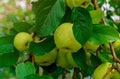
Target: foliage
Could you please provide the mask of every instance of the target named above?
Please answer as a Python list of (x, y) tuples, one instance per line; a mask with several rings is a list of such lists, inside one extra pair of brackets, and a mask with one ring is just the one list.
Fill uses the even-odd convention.
[[(7, 18), (3, 19), (3, 21), (1, 21), (0, 30), (0, 79), (11, 77), (11, 76), (20, 79), (57, 79), (61, 78), (66, 77), (66, 74), (70, 74), (70, 78), (67, 75), (67, 79), (81, 79), (81, 74), (85, 79), (85, 77), (92, 76), (93, 73), (96, 67), (97, 67), (104, 62), (108, 62), (115, 63), (114, 59), (112, 58), (112, 54), (105, 50), (105, 49), (109, 50), (110, 52), (110, 49), (105, 48), (105, 46), (104, 45), (109, 43), (110, 42), (114, 43), (115, 41), (120, 39), (119, 35), (120, 29), (120, 21), (113, 21), (113, 20), (110, 16), (114, 13), (119, 15), (120, 12), (119, 7), (119, 0), (112, 0), (108, 3), (115, 8), (115, 10), (111, 15), (109, 11), (107, 11), (107, 16), (104, 16), (104, 12), (101, 10), (95, 10), (93, 0), (91, 0), (91, 2), (87, 8), (86, 8), (82, 6), (75, 7), (71, 9), (67, 6), (64, 0), (39, 0), (31, 3), (32, 8), (32, 12), (30, 11), (25, 12), (22, 10), (16, 10), (19, 12), (8, 14)], [(57, 54), (62, 52), (59, 52), (60, 49), (56, 46), (54, 37), (54, 33), (60, 24), (65, 23), (67, 22), (72, 23), (73, 23), (73, 27), (72, 30), (74, 37), (78, 43), (82, 45), (82, 48), (75, 52), (72, 52), (72, 56), (73, 60), (77, 65), (79, 67), (64, 68), (59, 66), (56, 62), (52, 63), (52, 64), (48, 66), (44, 66), (38, 65), (35, 61), (34, 56), (44, 56), (44, 55), (49, 53), (52, 49), (56, 48)], [(20, 32), (26, 32), (30, 34), (33, 39), (33, 40), (29, 45), (29, 49), (26, 51), (18, 51), (14, 45), (13, 44), (14, 39), (15, 35)], [(99, 45), (99, 46), (98, 50), (92, 51), (91, 49), (87, 50), (83, 47), (89, 40), (92, 44)], [(102, 7), (102, 4), (106, 1), (104, 0), (98, 0), (99, 4), (98, 3), (99, 7)], [(115, 52), (119, 59), (120, 57), (120, 50), (116, 51)], [(102, 23), (103, 17), (106, 23)], [(67, 47), (62, 47), (64, 48), (69, 50), (69, 48)], [(6, 73), (9, 77), (5, 77)], [(66, 51), (65, 51), (65, 53), (71, 53)], [(55, 62), (58, 59), (56, 58)], [(67, 40), (65, 39), (63, 38), (63, 40)], [(44, 59), (48, 58), (45, 57)], [(20, 39), (19, 38), (18, 43)], [(62, 36), (62, 31), (61, 34)], [(38, 40), (37, 42), (35, 41)], [(9, 75), (7, 74), (10, 73)]]

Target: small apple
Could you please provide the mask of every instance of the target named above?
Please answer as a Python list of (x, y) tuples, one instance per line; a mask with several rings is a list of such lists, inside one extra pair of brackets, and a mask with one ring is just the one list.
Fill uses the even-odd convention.
[(22, 51), (28, 50), (29, 46), (29, 44), (32, 40), (32, 36), (28, 33), (24, 32), (21, 32), (17, 34), (14, 39), (14, 45), (17, 50)]
[(79, 67), (74, 60), (72, 56), (72, 53), (67, 53), (67, 60), (69, 64), (73, 67)]
[(41, 66), (48, 66), (55, 62), (57, 54), (57, 49), (55, 47), (54, 49), (50, 51), (50, 52), (46, 54), (41, 56), (36, 56), (35, 54), (34, 58), (36, 63), (37, 64)]
[[(110, 76), (111, 78), (111, 72), (109, 72), (109, 74), (108, 72), (112, 66), (112, 63), (107, 62), (105, 63), (104, 63), (98, 66), (95, 70), (92, 76), (93, 79), (111, 79)], [(106, 73), (108, 73), (107, 76)], [(104, 77), (105, 77), (106, 78), (104, 78)]]
[(93, 42), (87, 41), (83, 46), (84, 49), (88, 52), (92, 52), (97, 50), (99, 46), (98, 44), (94, 44)]
[(72, 29), (73, 25), (72, 23), (64, 23), (59, 26), (58, 27), (56, 30), (54, 34), (54, 38), (56, 46), (60, 51), (61, 49), (65, 51), (71, 52), (75, 52), (79, 50), (81, 48), (82, 48), (81, 44), (76, 40), (73, 34), (73, 33)]
[(91, 0), (66, 0), (66, 3), (68, 6), (69, 7), (72, 9), (74, 7), (84, 7), (84, 8), (88, 7), (89, 3), (90, 5)]
[(56, 61), (56, 65), (57, 63), (58, 65), (59, 66), (66, 69), (72, 68), (72, 67), (68, 62), (67, 57), (67, 53), (69, 53), (64, 51), (64, 50), (59, 50)]

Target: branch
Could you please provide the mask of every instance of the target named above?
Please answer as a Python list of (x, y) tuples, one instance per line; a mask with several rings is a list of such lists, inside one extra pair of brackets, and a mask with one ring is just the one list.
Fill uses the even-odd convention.
[(112, 72), (114, 65), (112, 63), (112, 67), (108, 68), (107, 72), (105, 74), (102, 78), (102, 79), (106, 79), (106, 76), (111, 72)]
[(120, 61), (117, 57), (113, 46), (112, 43), (109, 43), (110, 48), (114, 61), (120, 63)]
[[(109, 44), (110, 48), (113, 58), (114, 61), (120, 63), (120, 61), (117, 57), (113, 46), (111, 42)], [(94, 8), (95, 10), (99, 9), (98, 3), (97, 0), (93, 0)], [(105, 18), (102, 18), (101, 23), (105, 24), (106, 23), (104, 19)]]
[(95, 10), (99, 9), (98, 3), (97, 0), (93, 0), (94, 8)]
[(77, 77), (79, 70), (78, 68), (74, 68), (74, 70), (73, 79), (77, 79)]

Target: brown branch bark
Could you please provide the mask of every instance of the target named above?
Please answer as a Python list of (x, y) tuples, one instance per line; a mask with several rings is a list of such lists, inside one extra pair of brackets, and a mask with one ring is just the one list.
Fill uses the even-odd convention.
[(99, 9), (98, 3), (97, 0), (93, 0), (94, 8), (95, 10)]
[(79, 70), (78, 68), (74, 68), (74, 70), (73, 79), (77, 79), (77, 77)]
[(110, 48), (113, 58), (114, 61), (118, 63), (120, 63), (120, 61), (117, 57), (113, 46), (112, 43), (109, 43)]

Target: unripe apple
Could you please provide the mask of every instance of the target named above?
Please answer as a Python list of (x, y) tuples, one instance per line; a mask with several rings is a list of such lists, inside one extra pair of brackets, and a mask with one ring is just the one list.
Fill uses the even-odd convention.
[[(108, 72), (112, 66), (112, 63), (107, 62), (105, 63), (104, 63), (98, 66), (95, 70), (92, 76), (93, 79), (103, 79), (103, 77), (106, 77), (104, 79), (111, 79), (111, 72), (109, 72), (109, 74)], [(106, 73), (108, 73), (107, 76)]]
[(54, 35), (54, 37), (55, 43), (58, 49), (61, 50), (61, 49), (65, 51), (71, 52), (75, 52), (79, 50), (82, 46), (81, 45), (75, 38), (73, 34), (73, 29), (72, 31), (73, 24), (71, 23), (64, 23), (59, 26), (58, 27), (55, 32)]
[(54, 49), (50, 51), (50, 52), (45, 54), (41, 56), (36, 56), (35, 54), (34, 58), (36, 63), (41, 66), (48, 66), (55, 62), (57, 54), (57, 49), (55, 47)]
[(58, 65), (59, 66), (66, 69), (72, 68), (72, 67), (68, 62), (67, 57), (67, 53), (69, 53), (64, 51), (64, 50), (59, 50), (56, 61), (56, 65), (57, 63)]
[(84, 7), (84, 8), (88, 7), (89, 3), (90, 5), (91, 0), (66, 0), (66, 3), (68, 6), (69, 7), (72, 9), (74, 7)]
[(72, 56), (72, 53), (67, 53), (67, 60), (69, 64), (73, 67), (79, 67), (74, 60)]
[(98, 44), (94, 44), (93, 42), (87, 41), (83, 46), (84, 49), (88, 52), (92, 52), (97, 50), (99, 46)]
[(14, 39), (14, 45), (17, 50), (22, 51), (28, 50), (29, 46), (29, 44), (32, 40), (32, 36), (28, 33), (24, 32), (21, 32), (17, 34)]

